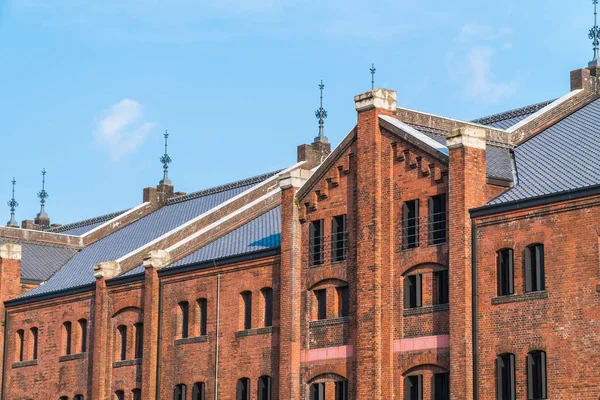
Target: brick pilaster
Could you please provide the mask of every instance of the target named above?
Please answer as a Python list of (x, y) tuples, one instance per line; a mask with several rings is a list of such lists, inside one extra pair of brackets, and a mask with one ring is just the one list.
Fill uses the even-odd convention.
[[(4, 301), (17, 297), (20, 293), (20, 280), (21, 260), (22, 250), (21, 245), (15, 244), (2, 244), (0, 247), (0, 302), (4, 303)], [(0, 360), (4, 360), (4, 353), (6, 349), (2, 346), (5, 342), (4, 333), (4, 326), (9, 321), (4, 319), (6, 314), (3, 312), (2, 317), (3, 325), (0, 331), (0, 356)], [(5, 366), (0, 363), (0, 376), (4, 376), (2, 373)]]
[(473, 365), (472, 340), (472, 254), (471, 250), (472, 230), (469, 209), (485, 204), (486, 168), (486, 134), (484, 128), (465, 127), (454, 130), (447, 138), (447, 146), (449, 150), (449, 277), (450, 313), (450, 360), (451, 399), (473, 399)]
[(281, 206), (282, 220), (280, 282), (280, 342), (279, 381), (279, 400), (299, 400), (301, 391), (299, 370), (300, 366), (301, 336), (300, 328), (301, 324), (301, 299), (302, 289), (300, 252), (301, 234), (299, 219), (299, 212), (295, 199), (296, 191), (309, 177), (309, 171), (300, 169), (289, 172), (280, 176), (280, 185), (282, 192)]
[(356, 108), (358, 112), (357, 137), (357, 229), (356, 246), (357, 250), (356, 287), (357, 310), (355, 354), (357, 360), (356, 373), (356, 398), (361, 399), (388, 399), (393, 397), (393, 352), (393, 320), (384, 284), (388, 279), (382, 264), (382, 252), (385, 245), (382, 240), (383, 215), (382, 210), (382, 177), (384, 173), (382, 165), (382, 138), (378, 118), (380, 114), (393, 115), (396, 111), (396, 92), (383, 89), (377, 89), (355, 97)]

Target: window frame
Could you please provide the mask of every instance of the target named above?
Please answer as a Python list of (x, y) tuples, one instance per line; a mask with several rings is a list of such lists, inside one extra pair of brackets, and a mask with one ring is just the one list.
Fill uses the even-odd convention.
[(236, 400), (250, 400), (250, 379), (245, 377), (238, 379), (236, 386)]
[(242, 304), (243, 320), (242, 330), (247, 330), (252, 329), (252, 291), (246, 290), (240, 294), (242, 300)]
[(78, 320), (79, 329), (80, 333), (80, 353), (84, 353), (87, 352), (87, 330), (88, 332), (87, 326), (88, 322), (87, 319), (83, 318)]
[(189, 301), (182, 301), (178, 303), (181, 321), (180, 319), (180, 338), (189, 338)]
[(450, 400), (450, 381), (449, 372), (439, 372), (433, 374), (433, 382), (432, 386), (433, 392), (433, 400)]
[(309, 225), (309, 262), (310, 266), (316, 266), (324, 264), (324, 219), (318, 219), (320, 220), (311, 221)]
[(435, 279), (436, 285), (436, 296), (435, 300), (437, 305), (444, 304), (449, 304), (449, 269), (444, 269), (442, 270), (433, 271), (433, 275)]
[(199, 314), (199, 321), (198, 319), (199, 327), (199, 333), (201, 337), (207, 335), (207, 320), (208, 306), (208, 302), (206, 298), (199, 298), (197, 302)]
[(192, 400), (205, 400), (206, 393), (205, 392), (205, 383), (203, 382), (196, 382), (193, 387), (192, 394)]
[(37, 327), (31, 327), (30, 330), (32, 340), (31, 347), (31, 360), (36, 360), (38, 359), (39, 333), (39, 328)]
[(72, 353), (72, 323), (69, 321), (65, 321), (63, 324), (63, 331), (64, 337), (63, 335), (64, 345), (64, 355), (71, 355)]
[(526, 292), (530, 292), (545, 291), (545, 270), (544, 249), (544, 245), (540, 243), (536, 243), (527, 246), (524, 253), (525, 270)]
[(514, 294), (514, 250), (511, 248), (504, 248), (497, 251), (497, 296), (506, 296)]
[(134, 359), (143, 359), (143, 353), (144, 331), (144, 326), (143, 322), (138, 322), (134, 324), (135, 341), (134, 354)]
[(269, 375), (264, 375), (259, 377), (258, 381), (257, 390), (257, 400), (271, 400), (272, 396), (272, 379)]
[(331, 254), (331, 263), (346, 261), (347, 255), (347, 214), (343, 214), (332, 217)]
[(416, 375), (409, 375), (405, 377), (404, 382), (404, 400), (423, 400), (423, 374), (418, 374)]
[(118, 335), (119, 341), (119, 348), (118, 359), (119, 361), (123, 361), (127, 360), (127, 326), (125, 325), (119, 325), (117, 328)]
[(318, 289), (313, 291), (316, 304), (316, 320), (327, 320), (327, 291), (324, 287), (323, 289)]
[(413, 274), (405, 276), (404, 283), (404, 309), (410, 309), (422, 307), (422, 274)]
[(527, 378), (528, 400), (543, 400), (547, 399), (547, 359), (546, 352), (542, 350), (536, 350), (528, 353), (527, 360)]
[[(403, 204), (402, 213), (402, 228), (403, 248), (406, 249), (418, 248), (420, 244), (419, 235), (419, 199), (405, 201)], [(414, 209), (410, 208), (414, 207)]]
[(447, 193), (436, 195), (437, 196), (432, 196), (428, 199), (429, 221), (429, 245), (435, 245), (447, 243)]
[(497, 400), (516, 400), (516, 382), (515, 355), (511, 353), (505, 353), (497, 356), (496, 361), (496, 396)]

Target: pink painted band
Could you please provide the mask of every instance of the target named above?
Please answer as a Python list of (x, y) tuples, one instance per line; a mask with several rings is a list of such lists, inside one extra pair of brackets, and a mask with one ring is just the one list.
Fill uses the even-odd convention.
[(394, 340), (394, 352), (403, 352), (425, 350), (432, 349), (449, 348), (449, 335), (437, 335), (435, 336), (430, 336), (406, 339), (398, 340)]
[(353, 356), (353, 348), (350, 344), (346, 346), (342, 346), (325, 348), (319, 349), (307, 350), (301, 351), (301, 362), (309, 362), (327, 360), (337, 359), (344, 358), (349, 358)]

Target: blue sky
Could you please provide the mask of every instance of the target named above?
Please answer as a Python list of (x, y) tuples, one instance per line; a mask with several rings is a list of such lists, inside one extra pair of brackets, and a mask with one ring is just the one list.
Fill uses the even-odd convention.
[[(156, 185), (161, 177), (162, 132), (170, 130), (171, 178), (177, 190), (189, 192), (284, 167), (295, 162), (296, 145), (312, 141), (317, 132), (318, 80), (325, 81), (326, 135), (335, 146), (356, 123), (353, 96), (370, 89), (369, 67), (373, 61), (377, 65), (376, 86), (397, 90), (401, 106), (467, 120), (561, 96), (569, 90), (569, 71), (586, 66), (593, 53), (586, 33), (593, 24), (592, 1), (537, 1), (505, 0), (501, 2), (408, 0), (100, 0), (0, 0), (0, 109), (2, 152), (0, 171), (0, 201), (9, 201), (11, 177), (17, 178), (18, 221), (33, 218), (39, 209), (40, 169), (47, 168), (47, 211), (54, 223), (66, 223), (134, 206), (142, 200), (142, 187)], [(7, 206), (0, 214), (0, 224), (10, 217)]]

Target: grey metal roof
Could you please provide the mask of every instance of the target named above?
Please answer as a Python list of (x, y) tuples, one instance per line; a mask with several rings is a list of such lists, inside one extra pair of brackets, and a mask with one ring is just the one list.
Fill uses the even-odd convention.
[(21, 241), (0, 237), (0, 244), (9, 243), (16, 243), (22, 245), (21, 274), (21, 278), (31, 280), (44, 281), (48, 279), (78, 252), (77, 248), (49, 244), (36, 242)]
[(79, 236), (84, 234), (88, 232), (106, 222), (124, 213), (129, 210), (124, 210), (122, 211), (116, 212), (72, 223), (68, 224), (62, 225), (58, 227), (51, 228), (47, 230), (48, 232), (59, 233), (70, 235)]
[[(511, 166), (511, 157), (510, 150), (507, 146), (503, 146), (492, 142), (487, 142), (486, 151), (487, 166), (486, 171), (487, 176), (491, 178), (498, 178), (506, 180), (513, 180), (513, 174)], [(411, 124), (411, 126), (427, 136), (441, 144), (446, 145), (446, 139), (444, 135), (448, 133), (448, 132), (442, 130)]]
[(533, 114), (543, 108), (552, 103), (555, 100), (550, 100), (520, 108), (488, 116), (471, 121), (471, 122), (489, 126), (501, 129), (507, 129)]
[(515, 148), (516, 173), (518, 178), (516, 186), (489, 202), (489, 204), (496, 204), (508, 202), (600, 184), (600, 98), (573, 113)]
[(255, 251), (281, 247), (281, 209), (278, 205), (277, 207), (263, 214), (249, 222), (172, 264), (168, 268), (179, 266), (190, 265), (205, 261), (249, 253)]
[(175, 199), (156, 211), (128, 225), (81, 250), (79, 254), (67, 263), (45, 284), (23, 295), (28, 296), (41, 294), (89, 284), (94, 282), (93, 273), (93, 266), (104, 261), (115, 260), (123, 256), (237, 195), (276, 174), (278, 172), (274, 172), (187, 195), (185, 200)]

